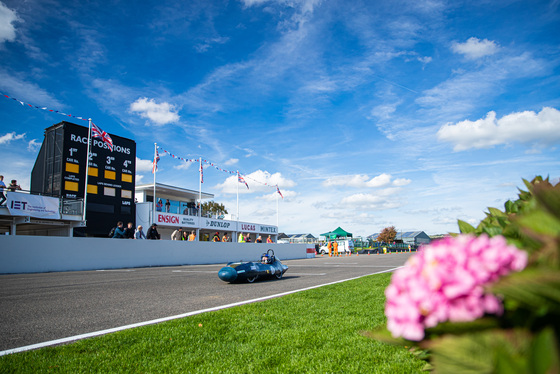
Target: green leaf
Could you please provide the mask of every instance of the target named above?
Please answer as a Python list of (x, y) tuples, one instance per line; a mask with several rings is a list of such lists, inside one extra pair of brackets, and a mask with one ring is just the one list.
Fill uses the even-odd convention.
[(475, 232), (475, 228), (473, 226), (466, 222), (461, 220), (458, 220), (458, 225), (461, 233), (466, 234), (473, 233)]
[(389, 331), (385, 326), (372, 330), (364, 331), (360, 332), (360, 334), (369, 338), (383, 342), (388, 344), (404, 346), (410, 346), (414, 345), (414, 343), (405, 339), (401, 338), (394, 338)]
[(560, 353), (558, 350), (558, 345), (554, 335), (554, 332), (552, 328), (547, 328), (536, 336), (532, 343), (529, 358), (529, 364), (530, 372), (536, 374), (556, 373), (560, 372), (560, 365), (559, 361)]
[(540, 183), (534, 187), (534, 195), (537, 200), (547, 211), (558, 219), (560, 219), (560, 184), (555, 185), (557, 186), (548, 185), (544, 183)]
[(525, 353), (529, 349), (531, 334), (524, 329), (506, 330), (495, 329), (458, 336), (447, 335), (426, 344), (431, 353), (432, 362), (437, 372), (446, 373), (504, 373), (506, 372), (497, 370), (514, 367), (514, 372), (525, 372), (526, 362)]
[(513, 299), (521, 305), (526, 305), (534, 310), (547, 311), (553, 313), (560, 314), (560, 272), (554, 269), (527, 269), (521, 272), (512, 274), (499, 280), (498, 282), (488, 287), (491, 292), (503, 295), (504, 297)]
[(560, 221), (550, 214), (545, 211), (541, 210), (537, 210), (529, 213), (523, 214), (522, 216), (518, 216), (515, 220), (516, 223), (522, 227), (528, 228), (532, 231), (539, 234), (558, 235), (560, 232)]
[(498, 209), (496, 208), (489, 207), (488, 210), (490, 214), (497, 217), (501, 217), (506, 216), (506, 214)]

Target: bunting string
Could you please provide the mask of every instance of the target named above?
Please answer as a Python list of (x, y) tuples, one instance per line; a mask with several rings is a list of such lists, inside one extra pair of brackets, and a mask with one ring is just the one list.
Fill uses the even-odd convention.
[(279, 189), (278, 188), (277, 184), (271, 184), (266, 182), (262, 182), (250, 177), (243, 173), (236, 171), (232, 171), (222, 168), (216, 164), (201, 157), (196, 159), (190, 159), (181, 157), (174, 154), (166, 150), (159, 146), (156, 147), (173, 158), (180, 160), (184, 162), (201, 162), (205, 164), (209, 165), (215, 168), (220, 171), (230, 174), (237, 174), (256, 183), (270, 187), (276, 188), (278, 193), (283, 197)]
[(89, 117), (83, 117), (65, 113), (61, 111), (56, 110), (47, 108), (48, 107), (41, 107), (30, 104), (19, 100), (15, 98), (2, 93), (0, 93), (0, 95), (13, 100), (19, 103), (23, 106), (27, 106), (32, 108), (37, 109), (43, 110), (69, 117), (75, 118), (81, 120), (88, 121)]
[[(256, 180), (242, 173), (237, 171), (233, 171), (222, 168), (216, 164), (201, 157), (196, 159), (188, 159), (175, 155), (168, 151), (158, 146), (157, 148), (161, 150), (171, 156), (172, 158), (180, 160), (184, 162), (201, 162), (211, 166), (215, 168), (219, 171), (224, 172), (230, 174), (238, 174), (256, 183), (267, 186), (276, 188), (278, 193), (283, 197), (277, 185), (273, 185), (269, 183)], [(68, 117), (74, 118), (79, 120), (88, 121), (89, 117), (76, 116), (74, 115), (65, 113), (61, 111), (38, 106), (27, 103), (7, 95), (0, 92), (0, 95), (13, 100), (19, 103), (23, 106), (27, 106), (31, 108), (43, 110), (50, 112), (59, 114)], [(154, 163), (154, 169), (157, 168), (157, 160)]]

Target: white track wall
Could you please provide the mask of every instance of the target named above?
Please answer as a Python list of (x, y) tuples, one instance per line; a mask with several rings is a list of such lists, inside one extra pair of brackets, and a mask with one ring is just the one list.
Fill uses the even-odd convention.
[(140, 267), (228, 263), (232, 261), (258, 261), (261, 254), (269, 249), (273, 249), (277, 257), (282, 260), (306, 258), (306, 244), (227, 243), (139, 240), (92, 238), (22, 236), (0, 235), (0, 274), (93, 270)]

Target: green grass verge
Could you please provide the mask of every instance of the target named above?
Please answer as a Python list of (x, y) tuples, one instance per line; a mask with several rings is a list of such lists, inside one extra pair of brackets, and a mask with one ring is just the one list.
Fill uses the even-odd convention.
[(424, 362), (417, 359), (404, 348), (377, 342), (361, 335), (361, 331), (376, 328), (386, 322), (383, 312), (385, 299), (383, 291), (390, 281), (390, 274), (379, 274), (252, 304), (124, 331), (56, 347), (52, 347), (0, 357), (0, 373), (66, 372), (141, 373), (405, 373), (420, 372)]

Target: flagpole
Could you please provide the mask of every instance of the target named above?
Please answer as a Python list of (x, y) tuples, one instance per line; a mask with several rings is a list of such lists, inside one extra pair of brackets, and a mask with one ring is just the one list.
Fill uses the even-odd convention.
[(278, 198), (278, 194), (276, 194), (276, 201), (277, 217), (277, 229), (279, 226), (279, 209)]
[(239, 171), (237, 170), (237, 188), (237, 222), (239, 222), (239, 183), (240, 185), (239, 178)]
[(199, 206), (198, 213), (199, 219), (201, 216), (202, 209), (201, 194), (201, 189), (203, 174), (202, 163), (202, 159), (200, 155), (199, 160), (199, 170), (200, 174), (199, 183)]
[(157, 163), (157, 143), (154, 143), (154, 152), (153, 179), (153, 203), (152, 220), (152, 224), (155, 223), (156, 217), (155, 219), (156, 211), (156, 183)]
[(90, 153), (91, 135), (91, 129), (92, 121), (90, 117), (88, 120), (88, 139), (87, 144), (86, 161), (85, 178), (84, 189), (83, 210), (83, 217), (82, 219), (85, 223), (86, 219), (86, 215), (87, 193), (88, 180), (89, 170), (89, 157)]

